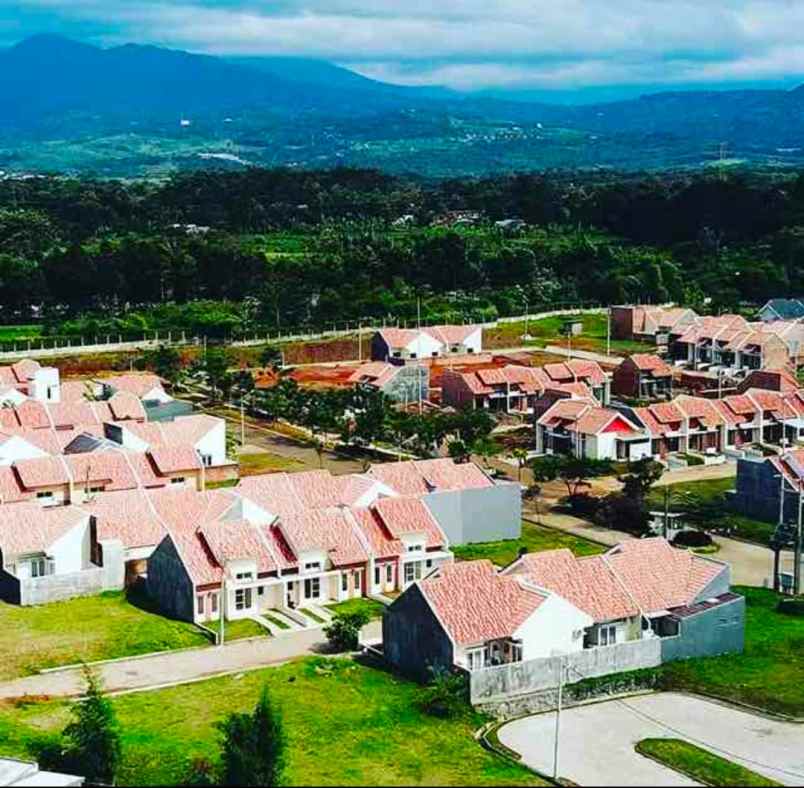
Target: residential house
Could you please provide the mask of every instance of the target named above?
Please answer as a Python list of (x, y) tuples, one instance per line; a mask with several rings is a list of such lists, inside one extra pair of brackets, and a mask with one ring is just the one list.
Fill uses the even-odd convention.
[[(304, 626), (312, 623), (305, 611), (320, 609), (321, 605), (390, 590), (399, 590), (451, 558), (446, 538), (427, 508), (418, 498), (379, 498), (367, 507), (336, 506), (298, 508), (292, 513), (280, 516), (264, 507), (280, 509), (289, 504), (282, 491), (271, 504), (247, 491), (242, 498), (234, 491), (217, 490), (211, 493), (188, 495), (171, 508), (160, 511), (167, 532), (148, 560), (147, 589), (163, 610), (177, 617), (200, 622), (218, 619), (222, 611), (227, 618), (257, 617), (272, 610)], [(321, 475), (301, 483), (315, 498), (331, 488), (329, 477)]]
[(665, 361), (655, 354), (633, 354), (622, 361), (613, 372), (612, 387), (615, 394), (638, 399), (657, 399), (669, 397), (672, 393), (673, 374), (672, 369)]
[(484, 409), (493, 412), (528, 414), (534, 413), (538, 402), (549, 392), (571, 396), (583, 396), (592, 397), (602, 404), (609, 402), (610, 385), (608, 376), (596, 362), (571, 360), (565, 363), (548, 364), (542, 367), (533, 367), (510, 364), (501, 367), (461, 371), (446, 370), (441, 377), (442, 403), (460, 408)]
[(737, 460), (737, 472), (734, 492), (730, 495), (730, 504), (733, 509), (746, 516), (764, 521), (778, 523), (782, 514), (784, 523), (797, 523), (801, 492), (804, 487), (804, 449), (798, 448), (789, 450), (780, 455), (768, 457), (756, 456), (746, 456)]
[(105, 437), (123, 447), (138, 452), (182, 446), (190, 446), (196, 451), (202, 463), (206, 482), (237, 478), (238, 464), (226, 456), (226, 424), (223, 419), (205, 414), (195, 414), (180, 417), (168, 422), (151, 422), (139, 423), (131, 421), (122, 422), (118, 421), (109, 422), (104, 425)]
[(40, 402), (59, 402), (61, 398), (59, 369), (52, 367), (43, 367), (34, 359), (24, 359), (9, 366), (0, 366), (0, 404), (8, 402), (19, 404), (18, 394), (22, 394), (26, 398)]
[(535, 421), (536, 441), (536, 451), (540, 454), (569, 454), (573, 456), (599, 460), (627, 460), (634, 461), (650, 455), (650, 437), (643, 426), (620, 411), (600, 406), (592, 399), (564, 399), (556, 402)]
[(79, 507), (66, 506), (43, 509), (35, 504), (24, 503), (3, 507), (0, 522), (0, 599), (22, 605), (38, 604), (123, 587), (122, 547), (117, 539), (99, 541), (92, 515)]
[(416, 360), (481, 353), (482, 349), (482, 326), (458, 326), (442, 325), (411, 329), (387, 328), (379, 330), (372, 338), (371, 360), (402, 364)]
[(430, 370), (428, 366), (418, 365), (401, 366), (382, 361), (375, 361), (363, 364), (355, 370), (348, 379), (348, 383), (357, 386), (366, 386), (381, 392), (394, 401), (404, 403), (428, 400), (429, 394)]
[[(671, 659), (718, 654), (743, 650), (744, 600), (729, 590), (729, 567), (724, 563), (674, 548), (662, 538), (625, 541), (602, 555), (577, 558), (567, 549), (525, 554), (499, 574), (487, 560), (444, 566), (409, 588), (386, 610), (383, 620), (383, 650), (391, 666), (425, 680), (431, 669), (458, 667), (471, 673), (473, 696), (478, 683), (490, 682), (492, 694), (526, 693), (530, 680), (555, 682), (557, 656), (572, 664), (588, 664), (587, 655), (598, 657), (596, 675), (634, 667), (622, 645), (652, 641), (647, 650), (636, 645), (630, 659), (649, 667)], [(493, 672), (476, 676), (477, 672), (522, 664), (515, 674)], [(617, 658), (594, 650), (620, 648)]]
[[(669, 308), (648, 305), (640, 306), (628, 306), (611, 306), (610, 313), (612, 338), (617, 339), (656, 342), (656, 344), (667, 344), (666, 338), (673, 332), (678, 334), (693, 324), (699, 317), (693, 310), (679, 307)], [(664, 341), (660, 341), (664, 337)]]
[(366, 476), (379, 481), (399, 495), (420, 498), (436, 521), (451, 545), (519, 538), (521, 532), (521, 487), (517, 483), (493, 479), (475, 463), (456, 463), (447, 458), (372, 465)]
[(775, 369), (766, 367), (760, 370), (752, 370), (736, 387), (737, 393), (744, 393), (748, 390), (755, 388), (775, 391), (786, 394), (798, 391), (801, 387), (794, 373), (789, 368), (781, 368)]
[(18, 460), (7, 466), (0, 466), (0, 503), (6, 504), (24, 501), (35, 501), (41, 506), (59, 506), (71, 503), (82, 503), (108, 492), (141, 488), (146, 489), (183, 485), (199, 490), (203, 490), (205, 480), (202, 464), (196, 451), (190, 446), (159, 447), (143, 453), (126, 451), (119, 448), (93, 452), (42, 457)]
[(804, 318), (804, 299), (798, 298), (779, 298), (770, 300), (759, 309), (758, 314), (759, 319), (763, 322), (786, 321), (794, 321)]
[(100, 389), (101, 395), (107, 398), (118, 392), (126, 392), (135, 396), (142, 402), (167, 404), (173, 399), (164, 389), (162, 381), (158, 376), (148, 373), (130, 373), (99, 379), (95, 382)]

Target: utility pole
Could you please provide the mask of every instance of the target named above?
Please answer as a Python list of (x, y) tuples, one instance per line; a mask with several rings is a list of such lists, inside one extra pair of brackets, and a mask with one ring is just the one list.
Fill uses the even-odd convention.
[(224, 562), (224, 569), (221, 580), (221, 591), (220, 610), (219, 645), (224, 645), (225, 637), (225, 620), (226, 598), (226, 582), (225, 578), (226, 566)]
[(801, 576), (802, 530), (802, 509), (804, 506), (804, 488), (802, 488), (802, 483), (799, 479), (798, 504), (797, 525), (794, 549), (794, 580), (793, 584), (794, 590), (794, 594), (797, 595), (801, 593)]
[[(780, 568), (781, 548), (778, 543), (774, 543), (773, 587), (774, 592), (779, 592), (779, 580)], [(784, 522), (784, 498), (785, 494), (784, 473), (779, 473), (780, 485), (780, 495), (779, 516), (778, 527), (780, 534), (782, 530)]]
[(529, 300), (527, 295), (523, 295), (524, 300), (525, 304), (525, 329), (523, 338), (526, 342), (528, 337), (529, 331)]
[(553, 781), (558, 782), (559, 758), (560, 726), (560, 720), (562, 708), (564, 675), (565, 667), (564, 662), (565, 658), (563, 655), (559, 657), (559, 678), (556, 717), (555, 723), (554, 744), (553, 775)]
[(610, 305), (607, 309), (607, 344), (606, 355), (609, 356), (611, 355), (611, 308)]

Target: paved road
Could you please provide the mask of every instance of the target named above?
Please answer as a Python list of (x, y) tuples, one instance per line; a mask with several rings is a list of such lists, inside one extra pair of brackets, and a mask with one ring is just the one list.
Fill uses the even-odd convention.
[[(564, 710), (560, 718), (559, 775), (582, 785), (613, 786), (656, 786), (695, 785), (692, 780), (636, 753), (634, 747), (637, 742), (648, 737), (684, 738), (786, 785), (804, 784), (804, 726), (772, 720), (699, 698), (676, 693), (661, 693), (628, 698), (622, 701), (608, 701)], [(552, 774), (555, 713), (547, 713), (512, 721), (499, 730), (500, 741), (523, 756), (525, 763), (544, 773)]]
[[(219, 647), (212, 646), (107, 663), (96, 667), (107, 691), (116, 692), (147, 689), (177, 683), (187, 683), (226, 673), (230, 673), (283, 663), (291, 659), (321, 652), (325, 644), (321, 627), (294, 632), (271, 638), (238, 641)], [(83, 693), (84, 685), (80, 668), (70, 668), (62, 670), (25, 677), (0, 684), (0, 699), (18, 698), (26, 695), (41, 696), (75, 696)], [(380, 622), (372, 622), (362, 631), (365, 639), (382, 639)]]

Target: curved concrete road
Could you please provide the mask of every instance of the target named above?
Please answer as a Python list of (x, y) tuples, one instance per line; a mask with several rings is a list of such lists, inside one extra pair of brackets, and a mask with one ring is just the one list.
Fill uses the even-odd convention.
[[(695, 784), (691, 779), (638, 754), (634, 748), (637, 742), (648, 737), (683, 738), (786, 785), (804, 785), (804, 725), (773, 720), (700, 698), (677, 693), (658, 693), (602, 702), (567, 709), (561, 714), (560, 734), (559, 775), (581, 785), (596, 786), (674, 786)], [(545, 713), (513, 721), (498, 730), (500, 742), (522, 755), (526, 764), (545, 774), (552, 774), (555, 713)]]

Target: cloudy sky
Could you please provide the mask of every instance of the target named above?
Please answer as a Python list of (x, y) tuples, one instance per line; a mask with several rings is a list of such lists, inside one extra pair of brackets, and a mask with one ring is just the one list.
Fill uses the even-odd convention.
[(281, 0), (272, 3), (253, 0), (15, 0), (0, 0), (0, 43), (9, 44), (38, 32), (61, 33), (105, 46), (128, 42), (150, 43), (216, 54), (314, 56), (344, 64), (365, 74), (397, 83), (444, 85), (459, 89), (528, 89), (569, 90), (602, 86), (750, 84), (791, 84), (804, 73), (804, 0)]

